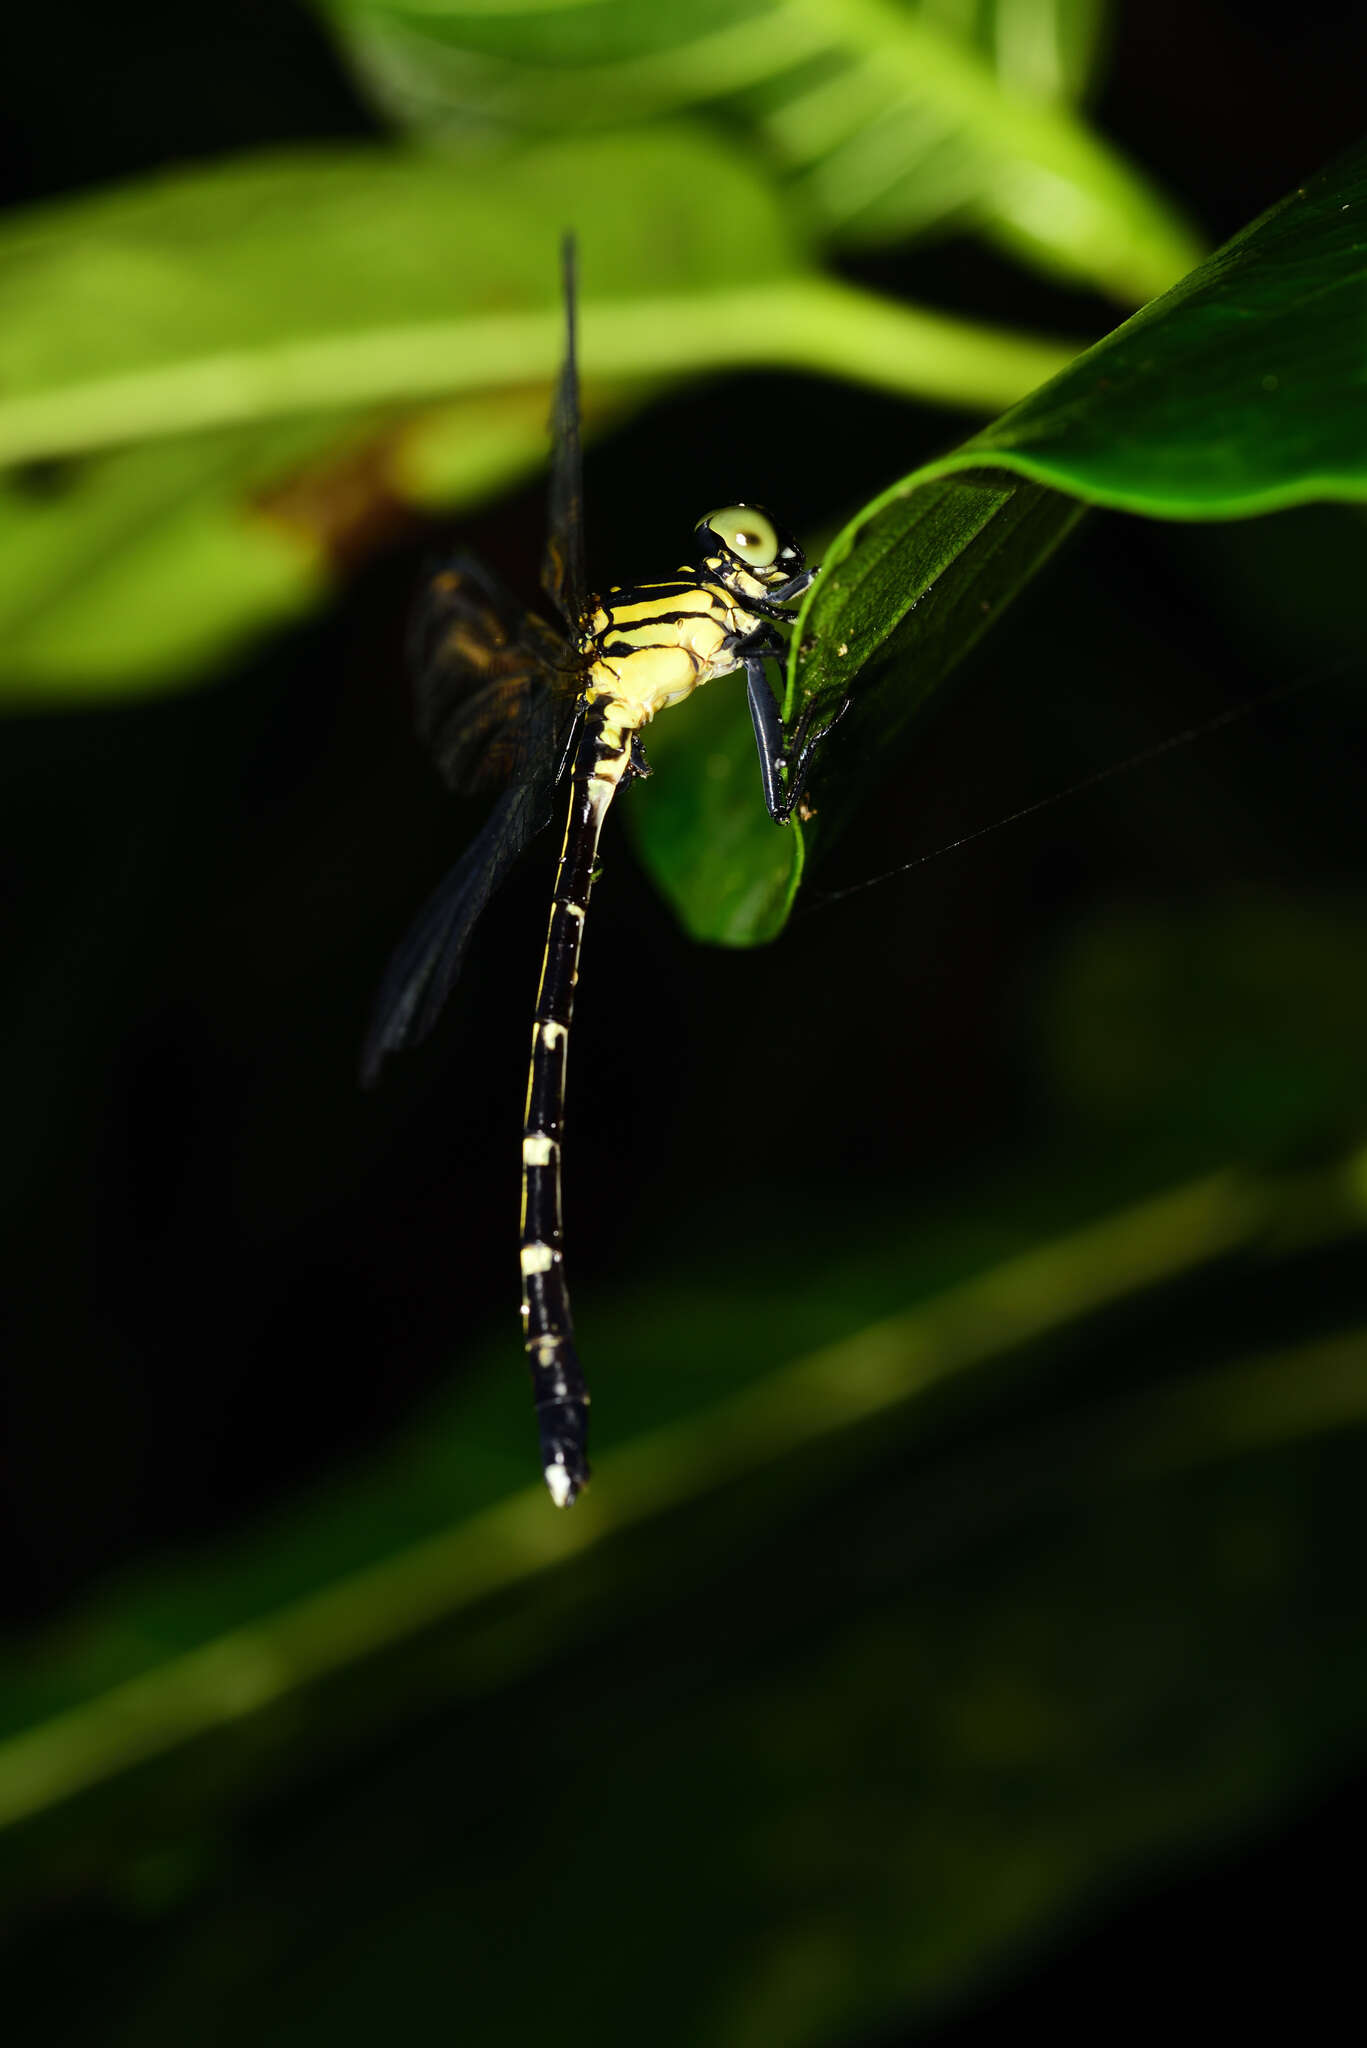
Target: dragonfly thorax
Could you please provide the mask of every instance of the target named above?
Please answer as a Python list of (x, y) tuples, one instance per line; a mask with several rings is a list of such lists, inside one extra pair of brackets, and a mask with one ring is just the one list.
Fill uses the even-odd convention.
[(622, 711), (621, 723), (630, 730), (646, 724), (659, 712), (683, 701), (700, 685), (737, 668), (736, 645), (763, 623), (739, 594), (715, 578), (684, 568), (675, 579), (609, 591), (595, 612), (591, 626), (592, 662), (585, 691), (590, 703), (612, 698)]

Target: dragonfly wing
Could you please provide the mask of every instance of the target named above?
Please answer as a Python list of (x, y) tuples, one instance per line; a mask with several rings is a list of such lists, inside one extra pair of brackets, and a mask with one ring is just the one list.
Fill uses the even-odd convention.
[[(488, 570), (471, 556), (456, 556), (429, 582), (410, 634), (417, 728), (445, 783), (460, 794), (470, 794), (517, 779), (536, 778), (543, 768), (538, 751), (562, 753), (577, 694), (577, 679), (566, 667), (564, 641), (540, 619), (524, 611)], [(557, 706), (547, 726), (546, 701)]]
[[(562, 755), (555, 754), (553, 730), (543, 734), (542, 771), (517, 781), (500, 796), (481, 831), (426, 904), (392, 958), (382, 981), (362, 1052), (361, 1075), (364, 1086), (373, 1084), (387, 1055), (421, 1041), (432, 1029), (458, 976), (477, 920), (519, 856), (547, 823), (554, 806), (554, 791)], [(551, 703), (543, 699), (540, 722), (551, 726)]]
[(543, 587), (555, 605), (573, 640), (579, 640), (585, 625), (587, 610), (581, 437), (576, 337), (577, 309), (575, 238), (566, 234), (562, 247), (566, 333), (565, 350), (550, 419), (552, 445), (548, 531), (542, 576)]

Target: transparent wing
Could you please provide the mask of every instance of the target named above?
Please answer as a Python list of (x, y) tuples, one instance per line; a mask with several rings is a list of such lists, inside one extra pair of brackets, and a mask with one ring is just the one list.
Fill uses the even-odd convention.
[[(541, 620), (523, 610), (490, 572), (470, 556), (457, 556), (430, 580), (414, 621), (409, 643), (418, 733), (446, 784), (460, 794), (472, 794), (542, 772), (541, 751), (556, 752), (556, 734), (568, 731), (577, 692), (577, 677), (566, 665), (565, 643)], [(555, 707), (549, 719), (536, 710), (548, 698)]]
[(418, 731), (446, 784), (463, 795), (502, 787), (484, 826), (423, 909), (390, 962), (381, 984), (362, 1054), (362, 1081), (370, 1086), (388, 1054), (421, 1040), (431, 1030), (459, 974), (475, 923), (517, 859), (549, 820), (575, 723), (580, 677), (559, 635), (519, 606), (488, 571), (471, 557), (459, 556), (429, 583), (411, 633)]
[(363, 1048), (361, 1068), (362, 1084), (372, 1086), (387, 1055), (421, 1041), (432, 1029), (458, 976), (477, 920), (519, 856), (547, 823), (554, 807), (554, 793), (570, 735), (563, 735), (555, 700), (545, 691), (533, 700), (527, 715), (531, 731), (526, 745), (540, 763), (535, 773), (526, 773), (500, 796), (483, 828), (424, 907), (391, 960), (382, 981)]
[(587, 602), (583, 510), (582, 461), (576, 342), (577, 302), (575, 242), (569, 233), (561, 244), (566, 327), (565, 351), (551, 415), (552, 448), (547, 541), (542, 573), (543, 587), (557, 609), (573, 641), (578, 641), (586, 622)]

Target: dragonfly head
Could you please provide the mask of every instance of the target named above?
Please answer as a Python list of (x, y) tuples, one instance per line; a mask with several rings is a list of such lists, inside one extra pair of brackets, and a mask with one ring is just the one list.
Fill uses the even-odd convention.
[(782, 584), (805, 571), (805, 555), (793, 536), (775, 523), (762, 507), (735, 503), (704, 515), (695, 528), (695, 549), (699, 566), (711, 566), (723, 583), (745, 589), (745, 578), (769, 588)]

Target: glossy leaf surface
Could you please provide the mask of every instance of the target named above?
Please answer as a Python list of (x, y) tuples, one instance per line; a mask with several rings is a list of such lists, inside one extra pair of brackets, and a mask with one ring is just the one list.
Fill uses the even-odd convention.
[[(914, 711), (1038, 569), (1087, 503), (1167, 518), (1228, 520), (1319, 499), (1367, 499), (1367, 151), (1365, 146), (1329, 168), (1256, 221), (1196, 271), (959, 449), (913, 472), (872, 502), (837, 536), (793, 636), (794, 703), (852, 704), (814, 779), (818, 836), (828, 835), (886, 772), (889, 752)], [(684, 915), (692, 930), (734, 942), (743, 934), (732, 907), (742, 899), (760, 906), (748, 936), (771, 937), (786, 917), (802, 856), (796, 849), (779, 876), (757, 826), (752, 839), (754, 879), (770, 874), (767, 894), (746, 896), (745, 878), (734, 872), (710, 929), (689, 890)], [(669, 890), (671, 865), (644, 812), (639, 821), (655, 878)]]

